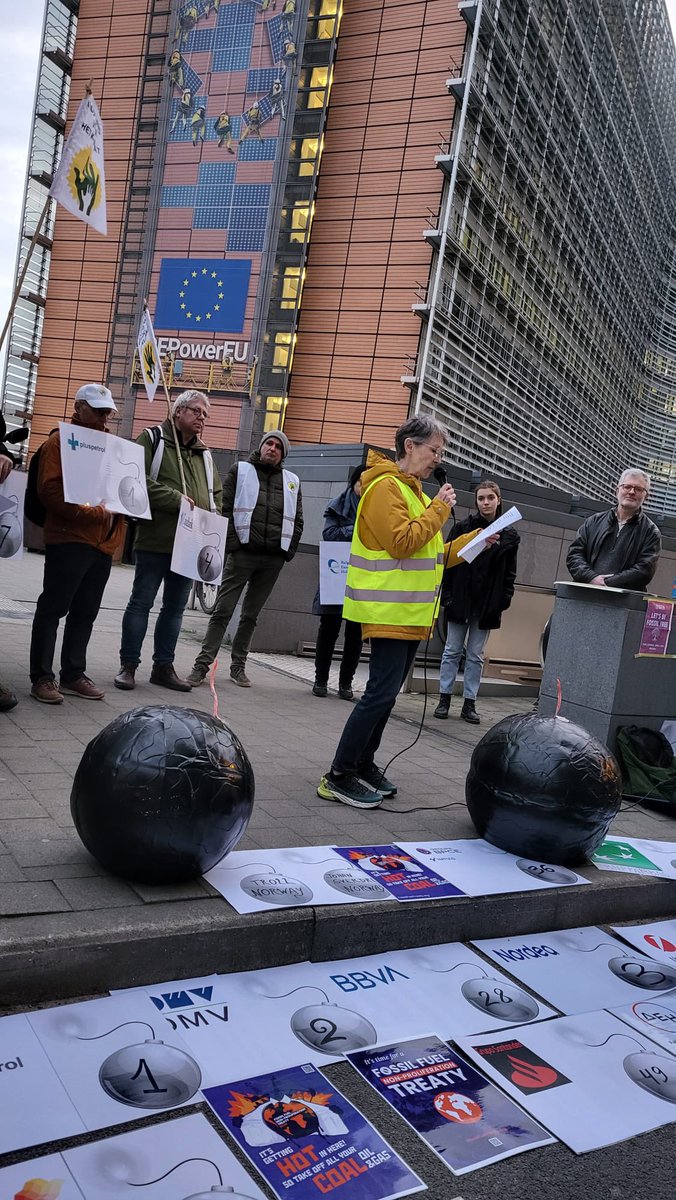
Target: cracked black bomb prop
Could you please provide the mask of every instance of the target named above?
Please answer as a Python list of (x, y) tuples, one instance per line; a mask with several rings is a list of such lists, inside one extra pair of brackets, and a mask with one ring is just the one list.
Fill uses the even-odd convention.
[(248, 824), (254, 800), (254, 777), (247, 755), (234, 733), (218, 719), (201, 712), (180, 707), (154, 705), (132, 710), (116, 718), (88, 744), (75, 775), (71, 795), (71, 813), (81, 841), (102, 866), (120, 877), (148, 884), (171, 884), (196, 879), (212, 867), (237, 844)]
[(584, 862), (603, 840), (621, 802), (621, 778), (618, 765), (608, 749), (585, 730), (563, 718), (530, 714), (507, 717), (488, 731), (474, 749), (466, 782), (466, 800), (469, 813), (479, 835), (502, 850), (538, 861), (571, 866)]

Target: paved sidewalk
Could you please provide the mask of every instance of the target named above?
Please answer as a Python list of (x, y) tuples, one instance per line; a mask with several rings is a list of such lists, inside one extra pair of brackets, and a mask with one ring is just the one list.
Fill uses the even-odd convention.
[[(4, 637), (3, 675), (21, 699), (17, 709), (0, 717), (0, 963), (14, 980), (38, 970), (38, 952), (70, 953), (73, 987), (93, 982), (113, 952), (127, 963), (123, 982), (133, 982), (148, 962), (149, 944), (159, 960), (166, 959), (164, 978), (179, 977), (177, 955), (195, 953), (189, 942), (196, 932), (217, 939), (223, 960), (242, 967), (303, 958), (309, 953), (330, 958), (363, 947), (480, 935), (475, 919), (495, 930), (510, 906), (504, 901), (450, 908), (437, 904), (397, 906), (398, 925), (387, 933), (381, 905), (323, 909), (318, 909), (288, 910), (255, 918), (238, 917), (205, 881), (155, 889), (109, 877), (85, 851), (72, 826), (69, 803), (72, 778), (87, 743), (120, 712), (149, 703), (180, 703), (182, 696), (148, 684), (150, 642), (134, 693), (118, 692), (111, 684), (117, 668), (120, 622), (132, 580), (132, 569), (115, 566), (91, 643), (88, 672), (107, 692), (102, 703), (67, 697), (58, 708), (41, 705), (30, 699), (27, 666), (33, 604), (41, 586), (42, 556), (27, 555), (21, 564), (5, 566), (0, 604), (0, 626)], [(479, 701), (483, 725), (474, 728), (454, 717), (445, 722), (433, 720), (429, 701), (421, 737), (416, 740), (425, 700), (418, 694), (400, 697), (384, 738), (381, 766), (405, 749), (388, 772), (399, 784), (398, 796), (370, 815), (318, 798), (314, 789), (327, 766), (350, 708), (334, 694), (323, 700), (311, 696), (312, 663), (287, 656), (253, 655), (250, 662), (251, 689), (239, 689), (229, 682), (229, 654), (225, 651), (216, 677), (221, 718), (238, 734), (255, 768), (256, 796), (253, 817), (239, 848), (266, 849), (292, 845), (351, 844), (475, 836), (464, 803), (464, 781), (472, 748), (488, 727), (512, 711), (528, 711), (533, 701), (495, 698)], [(637, 916), (668, 911), (676, 886), (594, 871), (595, 891), (605, 889), (605, 906), (620, 904), (631, 888)], [(674, 838), (674, 823), (664, 816), (638, 811), (617, 818), (616, 831), (628, 836)], [(532, 929), (539, 919), (566, 924), (565, 890), (538, 895), (537, 911), (521, 897), (521, 927)], [(188, 672), (208, 618), (199, 610), (186, 612), (176, 663), (179, 674)], [(190, 695), (188, 705), (211, 712), (212, 696), (204, 686)], [(68, 961), (62, 959), (63, 988), (68, 986)], [(569, 889), (568, 895), (583, 892), (589, 906), (591, 889)]]

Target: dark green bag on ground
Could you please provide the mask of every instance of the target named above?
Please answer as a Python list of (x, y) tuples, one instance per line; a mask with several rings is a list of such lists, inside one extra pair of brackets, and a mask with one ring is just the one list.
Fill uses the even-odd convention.
[(668, 740), (661, 732), (648, 728), (631, 725), (618, 728), (616, 736), (616, 750), (622, 769), (625, 797), (632, 797), (649, 807), (671, 810), (672, 815), (676, 816), (676, 758)]

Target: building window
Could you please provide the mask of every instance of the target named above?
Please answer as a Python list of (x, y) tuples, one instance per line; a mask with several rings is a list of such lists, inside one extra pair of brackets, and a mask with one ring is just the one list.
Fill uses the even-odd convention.
[(309, 203), (300, 201), (294, 204), (291, 216), (291, 223), (290, 242), (304, 242), (310, 221), (310, 207)]
[(293, 335), (289, 332), (280, 332), (275, 333), (274, 343), (273, 360), (273, 370), (278, 372), (285, 371), (290, 367), (292, 340)]
[(283, 309), (291, 309), (295, 308), (299, 300), (301, 280), (301, 267), (291, 266), (285, 268), (282, 281), (280, 307)]
[(302, 139), (300, 150), (300, 160), (298, 170), (298, 174), (302, 176), (313, 175), (315, 167), (315, 160), (319, 157), (320, 151), (320, 137), (311, 137)]
[(287, 402), (287, 398), (282, 396), (267, 396), (265, 402), (265, 412), (263, 428), (264, 433), (274, 429), (283, 429), (286, 411)]
[(324, 104), (326, 96), (326, 92), (329, 82), (330, 67), (326, 66), (321, 66), (313, 69), (310, 76), (309, 85), (310, 90), (307, 103), (307, 108), (322, 108)]

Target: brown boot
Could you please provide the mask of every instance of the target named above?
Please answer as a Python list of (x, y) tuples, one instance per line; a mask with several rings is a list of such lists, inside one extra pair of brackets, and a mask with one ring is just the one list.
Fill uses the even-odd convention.
[(154, 664), (151, 672), (150, 681), (152, 683), (179, 692), (191, 692), (191, 686), (187, 681), (178, 677), (172, 663)]
[(128, 663), (123, 663), (119, 672), (114, 679), (114, 686), (121, 690), (132, 690), (136, 687), (135, 679), (136, 665)]

